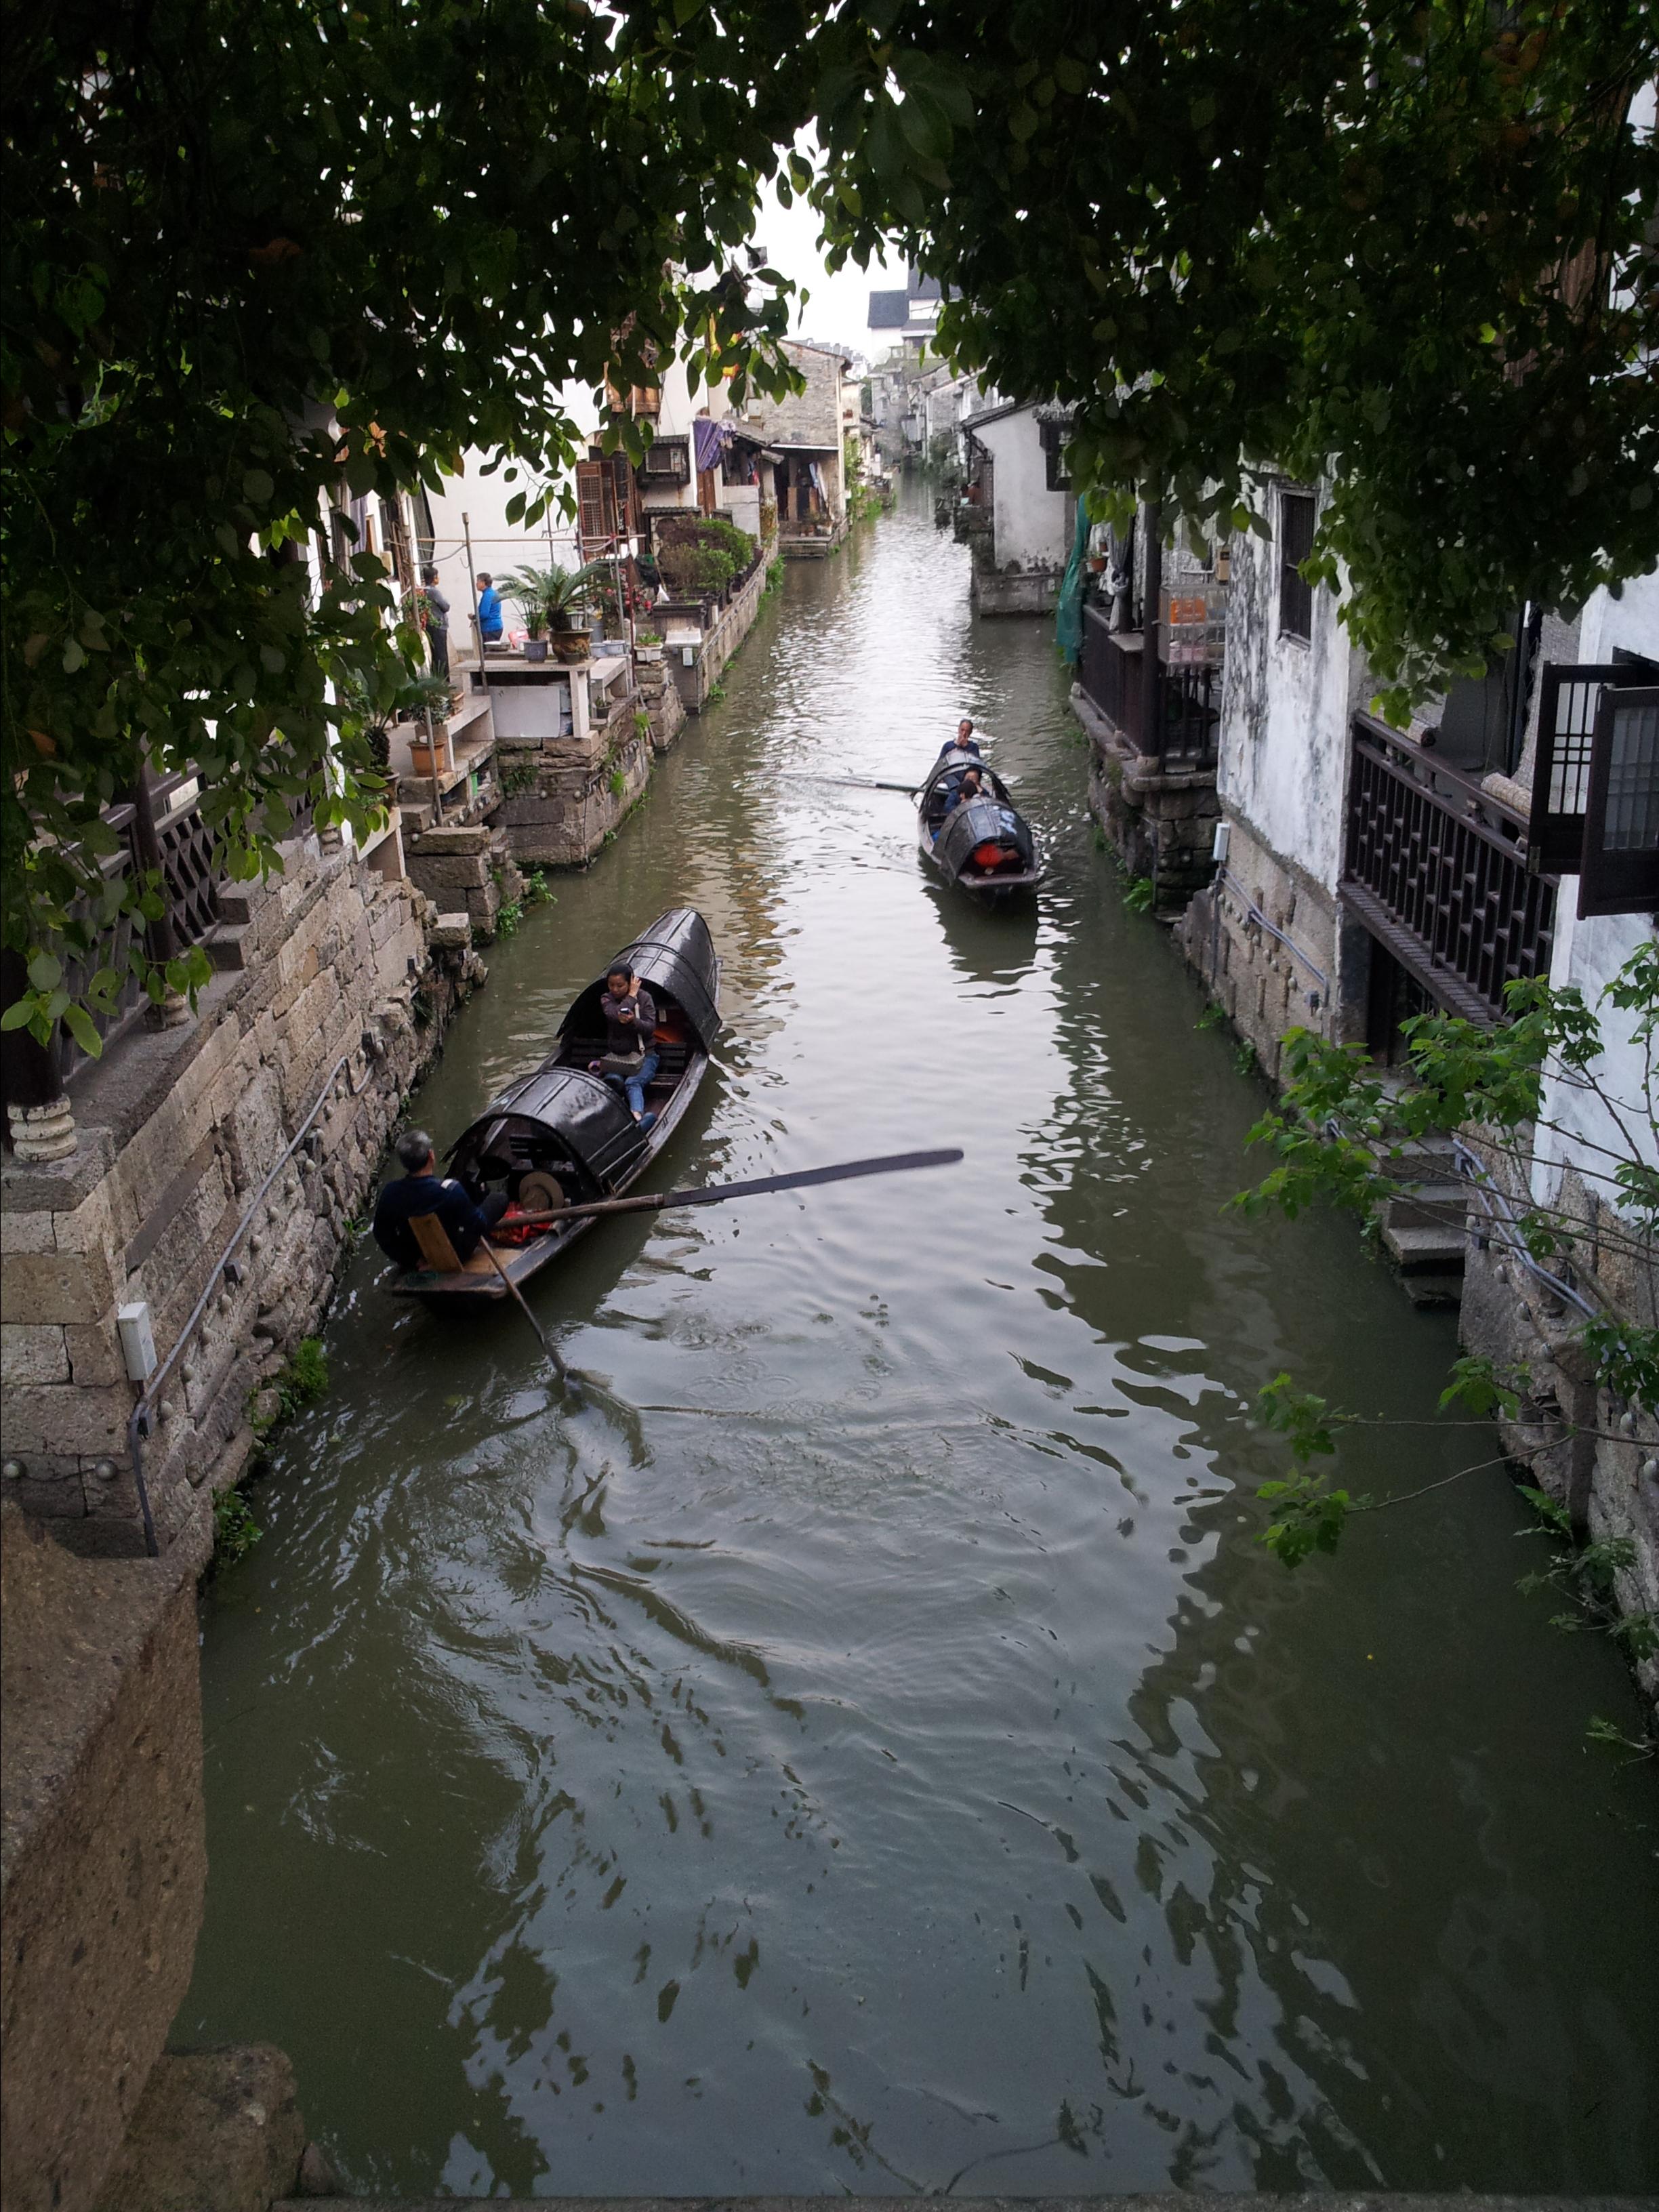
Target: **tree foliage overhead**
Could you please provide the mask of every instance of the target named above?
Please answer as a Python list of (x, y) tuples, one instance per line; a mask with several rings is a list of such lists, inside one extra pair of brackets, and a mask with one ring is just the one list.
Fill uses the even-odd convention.
[[(1074, 400), (1073, 473), (1091, 487), (1237, 523), (1263, 470), (1334, 481), (1315, 556), (1382, 677), (1413, 688), (1479, 663), (1522, 599), (1560, 605), (1659, 561), (1659, 399), (1640, 352), (1657, 338), (1653, 222), (1659, 149), (1630, 123), (1631, 99), (1659, 67), (1659, 17), (1648, 0), (1394, 4), (1380, 0), (362, 0), (22, 1), (8, 52), (0, 374), (7, 468), (1, 845), (8, 947), (76, 941), (70, 842), (95, 858), (97, 809), (130, 782), (138, 757), (201, 766), (232, 872), (251, 872), (299, 792), (320, 798), (331, 727), (348, 775), (323, 814), (362, 817), (374, 793), (358, 719), (330, 705), (336, 690), (386, 707), (400, 678), (383, 571), (343, 562), (317, 604), (283, 548), (315, 530), (319, 498), (428, 483), (469, 447), (551, 471), (573, 450), (562, 386), (651, 380), (647, 349), (780, 383), (785, 287), (728, 271), (781, 149), (842, 258), (897, 243), (953, 289), (941, 342), (1010, 392)], [(821, 154), (792, 150), (815, 120)]]
[(829, 161), (813, 180), (798, 166), (844, 252), (867, 253), (892, 223), (910, 255), (960, 293), (941, 315), (940, 347), (1016, 395), (1076, 400), (1072, 473), (1085, 485), (1165, 498), (1190, 514), (1241, 526), (1261, 471), (1334, 482), (1316, 550), (1322, 580), (1346, 580), (1346, 620), (1382, 678), (1406, 691), (1479, 667), (1523, 599), (1559, 606), (1659, 562), (1659, 390), (1643, 349), (1659, 347), (1659, 146), (1639, 117), (1659, 61), (1659, 14), (1648, 0), (869, 0), (824, 29), (816, 95)]
[[(733, 364), (776, 385), (783, 291), (727, 274), (728, 252), (751, 231), (757, 181), (774, 161), (770, 120), (739, 87), (676, 81), (629, 62), (616, 21), (571, 0), (152, 1), (143, 6), (35, 0), (12, 18), (3, 116), (6, 203), (0, 360), (6, 463), (3, 782), (4, 942), (19, 951), (87, 933), (70, 911), (100, 846), (112, 842), (96, 812), (131, 784), (143, 749), (158, 767), (198, 764), (234, 872), (252, 873), (301, 791), (362, 826), (374, 793), (357, 718), (330, 703), (332, 692), (386, 702), (400, 673), (385, 568), (346, 547), (319, 603), (288, 550), (318, 530), (322, 501), (432, 483), (471, 447), (551, 471), (575, 450), (562, 387), (648, 379), (646, 349), (689, 343), (716, 374)], [(322, 765), (331, 730), (343, 736), (346, 788), (326, 799)], [(760, 65), (734, 44), (741, 76)]]

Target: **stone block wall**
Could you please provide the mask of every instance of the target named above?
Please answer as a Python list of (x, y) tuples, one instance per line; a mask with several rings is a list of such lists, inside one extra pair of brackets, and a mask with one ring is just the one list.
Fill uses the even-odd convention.
[(629, 692), (602, 727), (599, 744), (573, 758), (574, 748), (565, 740), (545, 743), (537, 750), (515, 747), (514, 769), (520, 775), (534, 767), (534, 783), (504, 798), (495, 818), (514, 860), (522, 867), (579, 866), (589, 860), (636, 802), (648, 781), (653, 760), (654, 724), (641, 728), (634, 718), (645, 711), (638, 692)]
[(1150, 879), (1154, 886), (1153, 911), (1170, 920), (1180, 915), (1195, 893), (1207, 886), (1214, 872), (1213, 830), (1220, 812), (1213, 769), (1164, 771), (1124, 741), (1079, 687), (1073, 687), (1073, 706), (1091, 739), (1090, 804), (1130, 877)]
[[(324, 1310), (347, 1237), (409, 1088), (433, 1054), (448, 1013), (483, 974), (469, 943), (433, 952), (428, 902), (401, 879), (387, 882), (345, 853), (313, 854), (247, 898), (240, 966), (217, 974), (185, 1028), (129, 1030), (70, 1083), (79, 1142), (72, 1156), (44, 1165), (7, 1158), (0, 1175), (0, 1295), (3, 1313), (7, 1495), (81, 1552), (120, 1555), (143, 1550), (141, 1509), (127, 1440), (137, 1391), (126, 1378), (115, 1319), (120, 1304), (146, 1303), (160, 1358), (173, 1352), (204, 1292), (211, 1295), (158, 1400), (156, 1427), (142, 1450), (158, 1540), (200, 1565), (211, 1550), (213, 1493), (240, 1475), (253, 1444), (247, 1402)], [(276, 1171), (228, 1269), (218, 1273), (219, 1257), (272, 1171)], [(322, 1103), (302, 1149), (282, 1157), (320, 1097)]]
[[(1476, 1194), (1471, 1205), (1458, 1332), (1465, 1348), (1525, 1376), (1516, 1420), (1499, 1420), (1500, 1437), (1524, 1479), (1565, 1505), (1581, 1540), (1629, 1540), (1634, 1562), (1615, 1576), (1619, 1610), (1626, 1614), (1659, 1610), (1659, 1424), (1597, 1382), (1590, 1356), (1577, 1334), (1584, 1316), (1525, 1263), (1498, 1209), (1489, 1210)], [(1599, 1247), (1594, 1234), (1577, 1246), (1565, 1261), (1565, 1274), (1578, 1273), (1582, 1284), (1596, 1283), (1648, 1327), (1656, 1323), (1653, 1274)], [(1559, 1203), (1571, 1217), (1594, 1224), (1605, 1210), (1580, 1177), (1568, 1171)], [(1498, 1189), (1524, 1206), (1528, 1194), (1514, 1190), (1512, 1166), (1489, 1152), (1483, 1163)], [(1638, 1680), (1649, 1698), (1659, 1704), (1659, 1655), (1636, 1662)], [(1548, 1271), (1564, 1280), (1564, 1262), (1556, 1261)]]
[(522, 894), (522, 881), (510, 851), (510, 842), (498, 825), (482, 823), (428, 828), (406, 840), (406, 874), (417, 890), (443, 914), (465, 913), (475, 940), (486, 943), (495, 937), (497, 915), (502, 904), (515, 902)]
[(636, 664), (636, 681), (642, 708), (650, 718), (652, 745), (659, 755), (670, 751), (684, 730), (688, 716), (681, 697), (659, 648), (656, 660), (641, 659)]
[(1338, 903), (1304, 871), (1278, 856), (1236, 817), (1231, 824), (1228, 860), (1212, 885), (1194, 895), (1176, 927), (1176, 942), (1271, 1077), (1277, 1079), (1284, 1032), (1298, 1025), (1346, 1042), (1363, 1037), (1370, 944), (1361, 926), (1341, 914)]
[(88, 2212), (122, 2142), (189, 1983), (206, 1881), (200, 1705), (193, 1581), (172, 1561), (75, 1559), (10, 1500), (0, 1501), (0, 1579), (3, 1583), (3, 1666), (0, 1672), (0, 1900), (5, 1928), (0, 1989), (5, 2063), (0, 2072), (0, 2198), (10, 2212)]

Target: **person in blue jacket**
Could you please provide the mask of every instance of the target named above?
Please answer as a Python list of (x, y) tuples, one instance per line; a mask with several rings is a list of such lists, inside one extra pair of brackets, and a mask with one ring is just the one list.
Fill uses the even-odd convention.
[(404, 1268), (422, 1268), (427, 1264), (409, 1224), (412, 1216), (434, 1214), (463, 1264), (472, 1255), (487, 1231), (500, 1220), (509, 1201), (505, 1190), (489, 1193), (477, 1204), (458, 1180), (439, 1178), (433, 1140), (425, 1131), (411, 1131), (398, 1140), (395, 1150), (405, 1173), (384, 1187), (377, 1203), (371, 1230), (375, 1240), (389, 1258)]
[(481, 637), (485, 643), (499, 643), (502, 635), (502, 602), (494, 586), (491, 574), (480, 573), (476, 579), (479, 589), (478, 609), (478, 623)]

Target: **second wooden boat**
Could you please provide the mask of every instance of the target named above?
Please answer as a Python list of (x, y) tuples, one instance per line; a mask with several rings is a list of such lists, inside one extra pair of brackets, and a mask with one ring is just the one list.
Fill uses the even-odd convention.
[[(1035, 890), (1042, 875), (1031, 827), (1013, 805), (1004, 783), (978, 755), (954, 749), (941, 757), (917, 795), (920, 847), (924, 860), (950, 881), (993, 904)], [(981, 794), (957, 804), (963, 775), (969, 767), (981, 771)]]
[[(398, 1293), (439, 1303), (501, 1299), (555, 1261), (593, 1224), (589, 1218), (514, 1229), (515, 1217), (620, 1196), (644, 1174), (682, 1123), (708, 1066), (709, 1050), (720, 1030), (720, 963), (705, 921), (695, 909), (684, 907), (663, 915), (587, 986), (562, 1018), (556, 1048), (536, 1072), (505, 1091), (460, 1134), (446, 1156), (446, 1171), (477, 1194), (505, 1188), (512, 1204), (487, 1242), (463, 1266), (404, 1271), (392, 1285)], [(588, 1066), (605, 1049), (605, 1025), (599, 1004), (611, 966), (631, 967), (657, 1003), (659, 1069), (645, 1096), (655, 1125), (641, 1133), (621, 1091)]]

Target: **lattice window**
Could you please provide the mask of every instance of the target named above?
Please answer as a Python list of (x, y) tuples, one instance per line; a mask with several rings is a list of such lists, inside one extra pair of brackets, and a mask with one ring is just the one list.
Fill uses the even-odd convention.
[(1651, 911), (1659, 906), (1659, 686), (1608, 687), (1601, 694), (1594, 731), (1582, 850), (1579, 915)]
[(1311, 552), (1316, 520), (1316, 501), (1314, 495), (1285, 491), (1279, 496), (1279, 633), (1306, 641), (1311, 640), (1314, 588), (1298, 571)]

